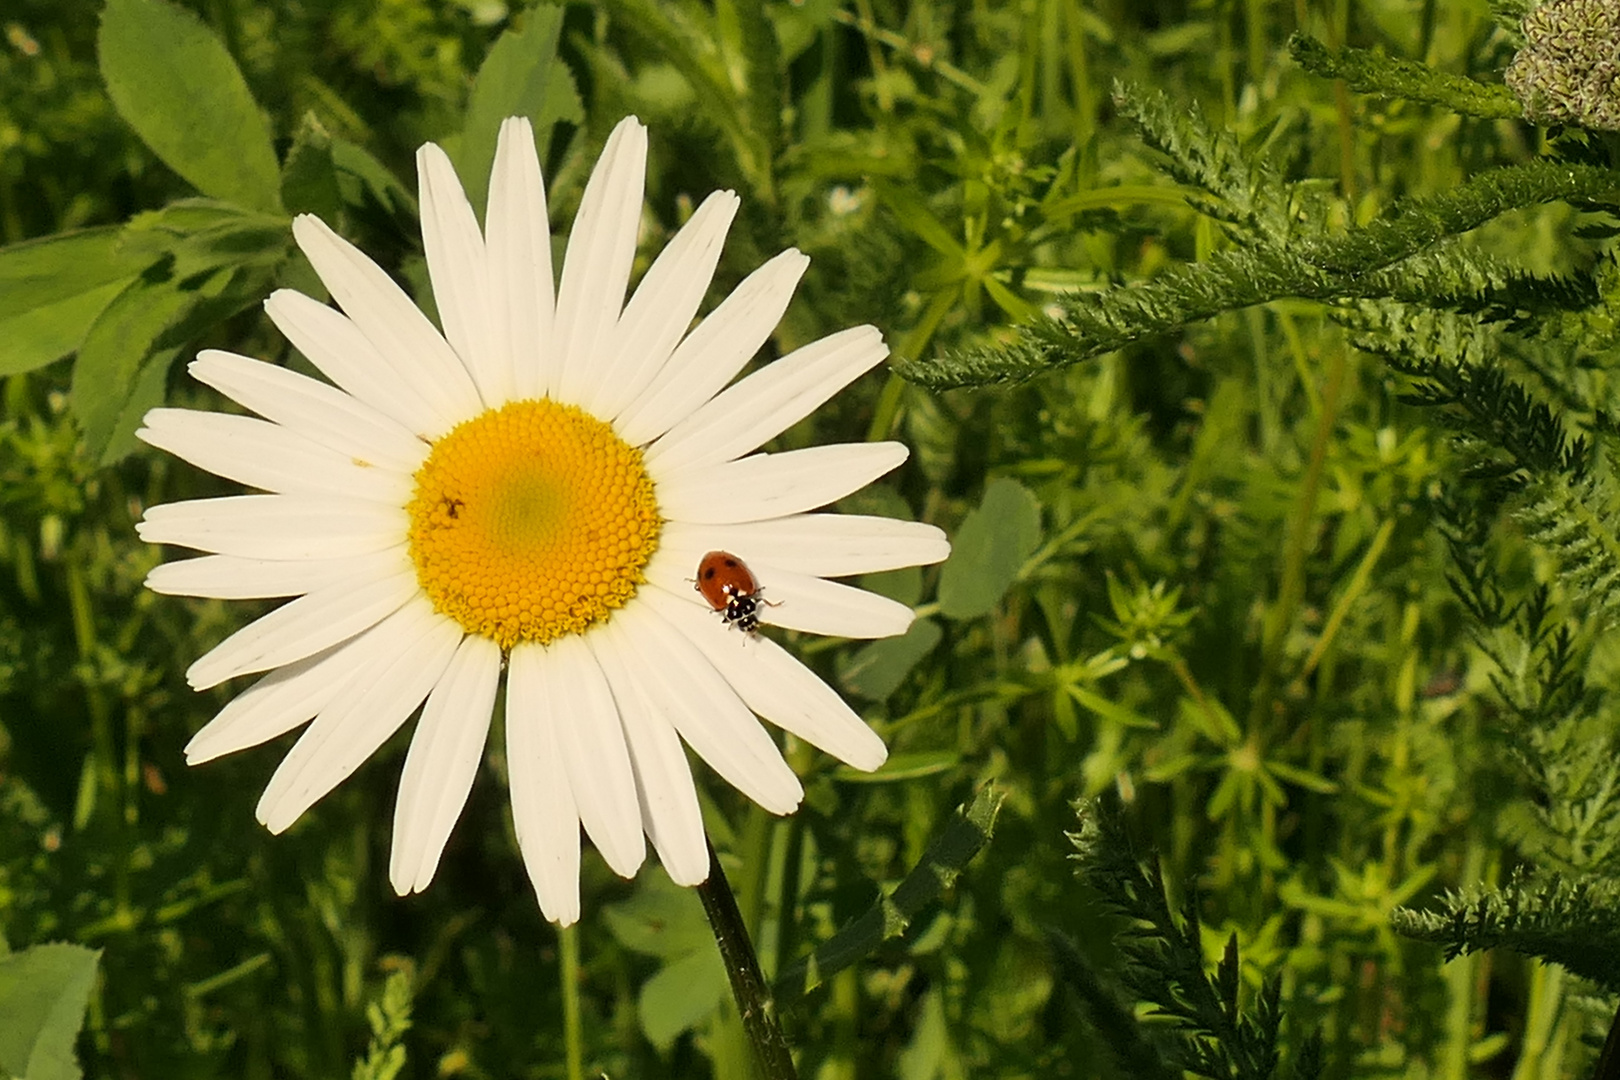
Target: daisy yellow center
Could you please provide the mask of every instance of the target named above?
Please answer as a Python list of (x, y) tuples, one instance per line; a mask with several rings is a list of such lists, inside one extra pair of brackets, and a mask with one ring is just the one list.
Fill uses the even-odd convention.
[(461, 424), (437, 442), (416, 475), (416, 492), (408, 507), (410, 552), (421, 585), (437, 610), (507, 649), (522, 641), (547, 642), (605, 619), (633, 596), (657, 544), (662, 522), (640, 451), (624, 443), (609, 426), (575, 407), (546, 400), (525, 400), (491, 410)]

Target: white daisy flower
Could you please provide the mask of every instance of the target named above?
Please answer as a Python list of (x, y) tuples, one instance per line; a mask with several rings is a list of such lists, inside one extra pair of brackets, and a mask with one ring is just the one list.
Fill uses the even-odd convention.
[(773, 454), (753, 453), (887, 356), (877, 329), (854, 327), (805, 346), (726, 387), (771, 334), (809, 260), (792, 248), (764, 264), (693, 328), (739, 198), (714, 192), (665, 248), (624, 303), (636, 247), (647, 146), (645, 129), (631, 117), (616, 127), (586, 187), (555, 291), (545, 195), (529, 121), (516, 117), (501, 127), (483, 232), (443, 150), (429, 143), (417, 153), (424, 243), (442, 334), (383, 270), (312, 215), (295, 219), (293, 234), (342, 311), (285, 289), (266, 300), (269, 318), (335, 386), (239, 355), (205, 350), (190, 372), (263, 418), (164, 408), (149, 412), (139, 437), (208, 471), (266, 492), (153, 506), (138, 527), (144, 540), (210, 553), (155, 568), (146, 582), (157, 593), (220, 598), (295, 598), (227, 638), (187, 670), (196, 690), (263, 672), (189, 742), (192, 765), (264, 742), (309, 723), (264, 790), (256, 815), (273, 833), (282, 831), (353, 771), (423, 705), (405, 762), (395, 812), (389, 879), (401, 895), (426, 888), (473, 782), (506, 668), (504, 727), (516, 835), (545, 916), (565, 925), (579, 918), (580, 826), (619, 875), (634, 875), (650, 842), (675, 882), (701, 884), (710, 865), (685, 743), (727, 781), (772, 813), (793, 812), (803, 789), (756, 715), (861, 770), (879, 766), (886, 747), (834, 691), (773, 641), (730, 628), (692, 586), (705, 552), (733, 552), (759, 582), (761, 622), (807, 632), (863, 639), (901, 634), (914, 616), (905, 605), (828, 579), (940, 561), (949, 550), (942, 532), (924, 523), (810, 512), (861, 488), (908, 457), (900, 443), (837, 444)]

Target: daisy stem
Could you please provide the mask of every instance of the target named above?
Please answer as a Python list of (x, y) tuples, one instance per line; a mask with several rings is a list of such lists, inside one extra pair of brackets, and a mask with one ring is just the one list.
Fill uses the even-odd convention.
[(773, 996), (762, 975), (756, 954), (735, 897), (716, 853), (710, 843), (709, 854), (711, 864), (709, 878), (696, 888), (716, 938), (746, 1033), (753, 1047), (765, 1080), (798, 1080), (789, 1049), (776, 1018)]
[(584, 1080), (579, 993), (579, 949), (576, 925), (560, 927), (561, 990), (563, 1001), (565, 1049), (568, 1080)]

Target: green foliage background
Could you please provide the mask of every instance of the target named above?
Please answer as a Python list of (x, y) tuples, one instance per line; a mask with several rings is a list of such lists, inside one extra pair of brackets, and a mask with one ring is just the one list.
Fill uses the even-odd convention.
[[(0, 240), (7, 245), (81, 228), (73, 287), (29, 277), (15, 248), (0, 255), (0, 931), (12, 950), (63, 940), (102, 950), (77, 1053), (92, 1076), (746, 1077), (748, 1056), (697, 901), (652, 869), (626, 884), (587, 851), (580, 929), (564, 938), (541, 919), (510, 836), (498, 739), (431, 890), (399, 900), (384, 879), (401, 737), (281, 838), (253, 823), (252, 803), (280, 755), (267, 747), (188, 771), (179, 750), (230, 692), (190, 693), (183, 667), (249, 616), (242, 606), (154, 597), (139, 582), (161, 556), (133, 535), (143, 506), (230, 488), (131, 442), (131, 419), (153, 403), (216, 404), (172, 362), (211, 346), (301, 365), (256, 307), (273, 286), (319, 289), (287, 243), (285, 211), (316, 209), (423, 295), (411, 156), (422, 140), (442, 140), (478, 189), (482, 111), (508, 99), (557, 122), (546, 151), (554, 222), (565, 225), (606, 131), (629, 111), (651, 127), (645, 257), (717, 186), (744, 197), (713, 295), (789, 244), (814, 258), (774, 350), (868, 320), (883, 329), (898, 358), (783, 441), (899, 437), (914, 449), (905, 469), (844, 507), (938, 522), (958, 546), (950, 563), (866, 582), (921, 609), (913, 631), (893, 642), (794, 642), (889, 741), (892, 764), (867, 778), (790, 744), (806, 806), (779, 821), (711, 782), (704, 812), (751, 924), (805, 1078), (1271, 1075), (1554, 1078), (1588, 1073), (1620, 990), (1614, 606), (1620, 565), (1610, 453), (1620, 284), (1608, 253), (1620, 183), (1605, 137), (1531, 128), (1501, 88), (1517, 25), (1479, 0), (1028, 0), (1024, 3), (873, 0), (614, 0), (532, 8), (505, 0), (189, 0), (112, 0), (106, 20), (169, 19), (163, 41), (221, 42), (243, 83), (209, 72), (193, 115), (135, 102), (161, 53), (101, 26), (100, 0), (12, 0), (0, 20)], [(276, 161), (229, 158), (237, 205), (187, 202), (220, 173), (177, 166), (198, 130), (236, 139), (263, 118)], [(1074, 806), (1106, 792), (1124, 808), (1082, 821)], [(79, 306), (38, 316), (57, 285)]]

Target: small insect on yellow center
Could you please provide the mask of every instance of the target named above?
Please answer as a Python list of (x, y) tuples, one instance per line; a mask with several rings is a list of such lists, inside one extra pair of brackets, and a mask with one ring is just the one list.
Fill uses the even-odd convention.
[(525, 400), (491, 410), (461, 424), (437, 442), (416, 475), (416, 491), (408, 507), (410, 551), (420, 583), (437, 610), (507, 649), (521, 641), (548, 642), (564, 634), (581, 632), (632, 598), (657, 545), (662, 522), (640, 451), (621, 441), (609, 426), (575, 407), (546, 400)]

